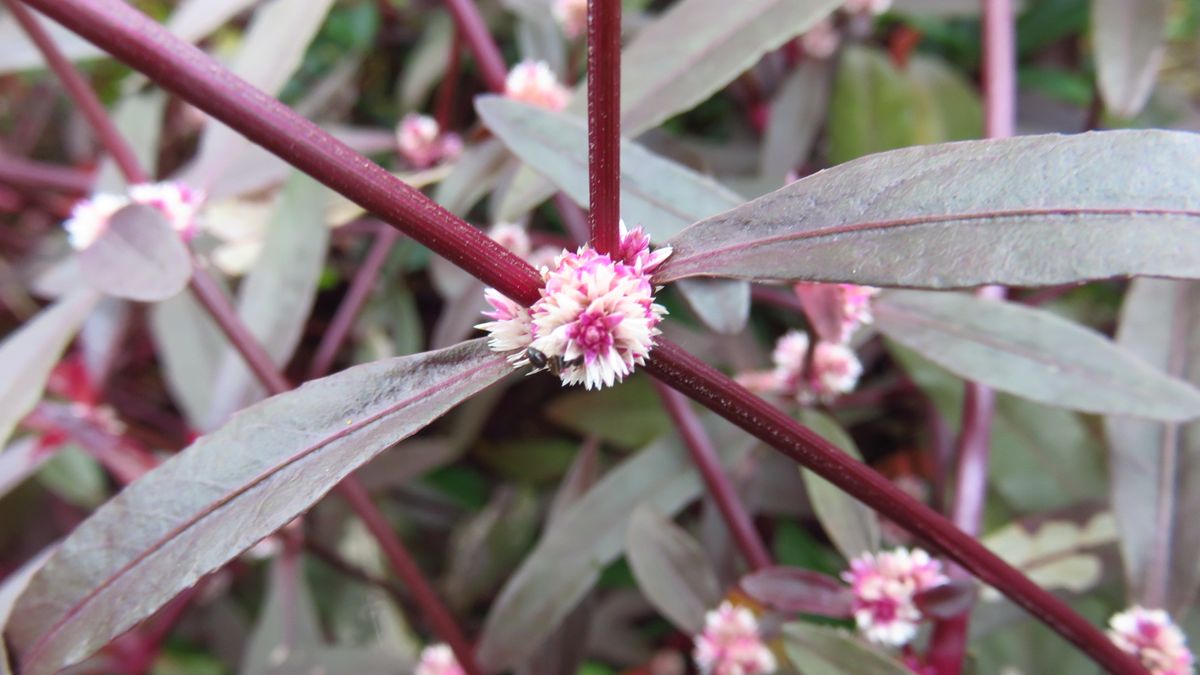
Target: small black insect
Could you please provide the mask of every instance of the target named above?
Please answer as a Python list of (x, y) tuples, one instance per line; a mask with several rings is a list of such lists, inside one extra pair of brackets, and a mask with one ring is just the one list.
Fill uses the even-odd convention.
[(531, 347), (526, 350), (526, 355), (535, 370), (547, 369), (556, 376), (566, 369), (572, 367), (582, 364), (583, 360), (582, 356), (572, 359), (566, 360), (560, 355), (548, 356), (539, 350)]

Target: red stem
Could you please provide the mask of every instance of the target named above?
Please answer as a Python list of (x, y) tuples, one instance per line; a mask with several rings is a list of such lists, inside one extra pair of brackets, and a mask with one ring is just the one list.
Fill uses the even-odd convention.
[(90, 173), (71, 168), (26, 159), (0, 152), (0, 184), (34, 191), (43, 190), (61, 192), (71, 195), (84, 195), (90, 192), (94, 177)]
[(51, 69), (56, 75), (96, 133), (122, 172), (131, 183), (145, 183), (150, 179), (140, 166), (135, 153), (122, 137), (88, 83), (74, 66), (57, 47), (49, 35), (29, 10), (16, 0), (3, 0), (22, 29), (35, 44)]
[(490, 34), (487, 27), (472, 0), (446, 0), (461, 34), (469, 45), (488, 88), (495, 92), (504, 92), (507, 75), (507, 69), (502, 55)]
[(588, 0), (587, 39), (589, 171), (589, 224), (592, 246), (601, 253), (615, 252), (619, 245), (618, 225), (620, 217), (620, 56), (621, 0)]
[(383, 267), (400, 236), (399, 230), (384, 225), (379, 230), (365, 259), (355, 274), (348, 289), (321, 340), (308, 372), (308, 379), (314, 379), (323, 376), (329, 372), (335, 358), (377, 282)]
[[(202, 52), (170, 35), (162, 27), (118, 0), (26, 0), (26, 1), (270, 151), (405, 231), (413, 238), (516, 301), (530, 305), (537, 300), (540, 280), (534, 270), (475, 228), (458, 219), (316, 127), (231, 74)], [(917, 532), (1076, 645), (1102, 665), (1116, 672), (1146, 673), (1137, 661), (1111, 643), (1104, 634), (974, 540), (884, 479), (681, 348), (664, 340), (654, 351), (646, 369), (894, 520)]]
[(447, 133), (452, 127), (452, 117), (458, 82), (460, 78), (462, 47), (462, 33), (457, 24), (454, 24), (447, 65), (436, 103), (435, 117), (441, 133)]
[(672, 419), (708, 489), (749, 566), (756, 571), (773, 565), (772, 558), (757, 531), (750, 516), (723, 468), (711, 440), (692, 409), (687, 398), (661, 381), (656, 381), (654, 385), (665, 407)]

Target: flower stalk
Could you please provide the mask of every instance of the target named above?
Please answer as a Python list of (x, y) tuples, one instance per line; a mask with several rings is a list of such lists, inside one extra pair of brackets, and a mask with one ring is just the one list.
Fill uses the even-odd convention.
[(588, 0), (587, 39), (589, 174), (589, 225), (592, 246), (602, 253), (611, 253), (619, 243), (618, 226), (620, 218), (620, 48), (621, 0)]

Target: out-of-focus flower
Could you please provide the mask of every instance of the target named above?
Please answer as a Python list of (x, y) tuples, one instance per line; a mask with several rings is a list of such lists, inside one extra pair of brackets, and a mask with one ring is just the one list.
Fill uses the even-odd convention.
[(139, 204), (152, 207), (160, 211), (171, 226), (186, 240), (190, 240), (197, 231), (197, 214), (205, 198), (204, 192), (178, 182), (131, 185), (128, 195), (98, 194), (79, 202), (73, 207), (71, 215), (64, 223), (70, 245), (78, 250), (82, 250), (94, 242), (106, 228), (111, 217), (119, 210), (130, 204)]
[(552, 9), (555, 18), (561, 26), (564, 33), (568, 38), (573, 39), (577, 38), (585, 32), (587, 23), (587, 0), (555, 0)]
[(670, 253), (650, 252), (648, 239), (639, 230), (623, 231), (617, 260), (584, 246), (574, 252), (563, 251), (553, 261), (553, 266), (541, 268), (544, 285), (541, 298), (527, 310), (490, 288), (484, 294), (494, 310), (484, 314), (494, 320), (476, 326), (490, 333), (492, 350), (502, 352), (514, 351), (509, 358), (517, 367), (527, 365), (530, 348), (568, 385), (581, 383), (589, 389), (612, 385), (630, 374), (636, 365), (642, 365), (660, 332), (657, 326), (667, 310), (654, 302), (654, 290), (648, 273)]
[(853, 334), (861, 325), (871, 323), (873, 319), (871, 308), (872, 299), (879, 293), (879, 288), (849, 284), (796, 283), (793, 290), (799, 298), (810, 321), (825, 340), (844, 343), (849, 341)]
[(514, 223), (498, 222), (488, 230), (488, 236), (495, 241), (500, 244), (519, 257), (527, 259), (531, 252), (532, 247), (529, 235), (524, 227)]
[(852, 350), (844, 345), (821, 341), (813, 345), (811, 359), (808, 358), (810, 339), (807, 333), (793, 329), (778, 340), (772, 354), (774, 369), (770, 371), (754, 371), (738, 375), (737, 380), (746, 387), (759, 393), (770, 393), (795, 397), (802, 403), (808, 404), (817, 401), (828, 401), (854, 389), (862, 370), (861, 364)]
[(872, 642), (896, 646), (904, 645), (915, 637), (922, 614), (915, 601), (915, 595), (948, 582), (939, 562), (920, 549), (909, 550), (901, 548), (877, 554), (867, 553), (851, 561), (849, 569), (841, 577), (852, 586), (854, 615), (859, 629)]
[(566, 105), (571, 93), (557, 79), (550, 67), (545, 61), (526, 60), (511, 68), (506, 80), (505, 97), (554, 111), (561, 111)]
[(830, 400), (841, 394), (848, 393), (854, 389), (862, 372), (862, 366), (854, 352), (846, 345), (820, 341), (814, 346), (811, 366), (803, 389), (799, 392), (802, 398), (810, 397), (816, 400)]
[(887, 11), (892, 6), (892, 0), (846, 0), (843, 7), (844, 11), (853, 14), (867, 14), (878, 15)]
[(701, 675), (756, 675), (774, 673), (777, 668), (776, 659), (760, 636), (757, 620), (750, 610), (725, 601), (716, 609), (706, 613), (704, 630), (694, 638), (693, 658)]
[(449, 646), (442, 644), (436, 644), (425, 647), (422, 651), (414, 675), (465, 675), (465, 671), (460, 665)]
[(396, 130), (397, 145), (400, 155), (415, 169), (423, 169), (456, 157), (462, 150), (462, 141), (456, 133), (442, 133), (437, 121), (431, 117), (411, 112), (402, 119)]
[(841, 37), (832, 20), (828, 17), (815, 24), (801, 36), (801, 44), (805, 54), (815, 59), (828, 59), (836, 52), (841, 43)]
[(1155, 675), (1190, 675), (1194, 673), (1194, 656), (1187, 646), (1185, 636), (1165, 611), (1134, 606), (1113, 616), (1109, 622), (1109, 637), (1121, 649), (1137, 657), (1145, 668)]

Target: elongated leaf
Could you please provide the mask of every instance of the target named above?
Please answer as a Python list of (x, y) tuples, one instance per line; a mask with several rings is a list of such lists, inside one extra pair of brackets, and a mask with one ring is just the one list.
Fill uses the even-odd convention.
[(1091, 13), (1093, 38), (1098, 82), (1101, 94), (1108, 109), (1119, 117), (1131, 118), (1141, 111), (1150, 95), (1164, 56), (1170, 0), (1093, 0)]
[(656, 608), (680, 630), (688, 634), (695, 634), (703, 630), (705, 613), (720, 601), (722, 594), (717, 575), (701, 546), (690, 534), (650, 508), (640, 507), (633, 513), (626, 536), (626, 548), (629, 562), (640, 589)]
[[(1008, 524), (986, 535), (982, 542), (991, 550), (1043, 587), (1049, 589), (1061, 589), (1081, 593), (1091, 589), (1102, 580), (1104, 566), (1096, 549), (1116, 543), (1116, 524), (1111, 514), (1102, 511), (1081, 523), (1064, 520), (1049, 520), (1036, 516), (1030, 519), (1030, 523), (1019, 521)], [(992, 588), (986, 586), (980, 596), (987, 601), (1000, 601), (1003, 597)]]
[[(647, 505), (671, 516), (698, 496), (703, 488), (683, 449), (674, 438), (656, 442), (610, 472), (587, 494), (558, 517), (501, 592), (486, 618), (478, 654), (481, 661), (498, 672), (528, 659), (595, 584), (603, 567), (622, 555), (628, 520), (639, 505)], [(716, 446), (725, 452), (725, 461), (734, 461), (745, 449), (736, 447), (743, 439), (724, 424)]]
[(847, 618), (851, 616), (851, 604), (853, 599), (850, 589), (836, 578), (807, 569), (788, 567), (771, 567), (748, 574), (740, 580), (739, 585), (750, 596), (760, 603), (782, 612), (816, 614), (836, 618)]
[[(0, 631), (4, 630), (9, 620), (14, 604), (32, 577), (42, 566), (53, 552), (56, 547), (50, 546), (16, 570), (8, 574), (0, 584)], [(4, 641), (0, 639), (0, 675), (11, 675), (7, 650)]]
[[(286, 185), (280, 202), (269, 226), (263, 253), (241, 286), (238, 301), (238, 314), (251, 332), (265, 348), (276, 365), (282, 367), (287, 363), (298, 344), (315, 298), (319, 278), (323, 268), (329, 232), (325, 224), (323, 206), (327, 192), (319, 183), (302, 173), (294, 172)], [(264, 392), (240, 354), (229, 345), (225, 350), (213, 387), (214, 399), (205, 428), (213, 428), (220, 424), (234, 411), (263, 396)]]
[(807, 59), (790, 75), (772, 101), (767, 126), (762, 143), (760, 173), (762, 177), (777, 180), (780, 185), (786, 175), (809, 156), (818, 131), (826, 116), (830, 94), (831, 69), (828, 62)]
[(417, 431), (461, 401), (505, 377), (512, 368), (480, 339), (454, 348), (357, 366), (242, 410), (222, 429), (203, 437), (125, 489), (86, 520), (66, 540), (21, 596), (8, 635), (25, 670), (30, 675), (51, 673), (82, 658), (158, 609), (182, 590), (308, 509), (339, 481), (380, 452)]
[(905, 665), (878, 648), (861, 641), (851, 634), (842, 630), (796, 622), (783, 626), (784, 649), (793, 665), (807, 675), (912, 675)]
[[(641, 225), (655, 242), (661, 242), (675, 235), (692, 222), (734, 207), (741, 202), (739, 197), (713, 180), (657, 155), (630, 141), (623, 140), (621, 146), (621, 214), (631, 226)], [(552, 181), (577, 203), (586, 207), (588, 203), (588, 144), (586, 126), (578, 118), (519, 103), (502, 97), (489, 96), (476, 99), (476, 107), (485, 124), (521, 159)], [(748, 285), (738, 282), (719, 281), (678, 287), (706, 324), (722, 333), (738, 333), (746, 324), (750, 302)]]
[(7, 494), (35, 472), (58, 451), (60, 447), (44, 447), (37, 437), (27, 437), (18, 440), (0, 452), (0, 498)]
[(883, 295), (876, 304), (877, 327), (888, 337), (961, 376), (1038, 402), (1086, 412), (1124, 414), (1167, 420), (1186, 420), (1200, 415), (1200, 390), (1168, 376), (1094, 331), (1050, 313), (1014, 303), (984, 300), (969, 294), (892, 291)]
[[(1200, 423), (1166, 424), (1113, 415), (1104, 420), (1110, 448), (1109, 467), (1113, 511), (1119, 527), (1121, 549), (1132, 601), (1176, 611), (1190, 604), (1200, 578), (1200, 532), (1192, 519), (1200, 510)], [(1117, 343), (1166, 373), (1200, 384), (1200, 286), (1193, 282), (1139, 279), (1132, 285), (1123, 305)]]
[(981, 284), (1042, 285), (1134, 274), (1191, 277), (1200, 275), (1200, 137), (1189, 133), (1154, 131), (1110, 131), (1071, 136), (1047, 135), (908, 148), (867, 157), (815, 174), (735, 209), (697, 223), (667, 242), (676, 250), (656, 276), (659, 283), (695, 276), (720, 276), (759, 280), (802, 280), (932, 288), (966, 287)]
[[(877, 515), (866, 506), (808, 469), (801, 469), (809, 499), (824, 530), (842, 554), (848, 559), (856, 557), (865, 552), (875, 552), (879, 546), (880, 531)], [(861, 461), (861, 455), (850, 436), (831, 418), (812, 410), (803, 412), (802, 420), (804, 424), (848, 454)]]
[(94, 288), (115, 297), (144, 302), (162, 301), (175, 296), (187, 286), (192, 269), (186, 246), (160, 210), (153, 207), (134, 204), (120, 209), (110, 219), (107, 226), (89, 246), (78, 254), (80, 267), (85, 280)]
[(454, 28), (450, 18), (446, 12), (438, 12), (431, 17), (424, 27), (416, 44), (408, 53), (400, 81), (399, 102), (403, 112), (419, 111), (422, 103), (436, 84), (442, 80), (448, 63), (447, 55), (451, 47)]
[(164, 379), (174, 401), (183, 412), (189, 424), (200, 429), (208, 418), (208, 411), (213, 402), (212, 397), (214, 377), (220, 366), (225, 339), (214, 322), (192, 294), (186, 293), (154, 305), (149, 312), (150, 326)]
[(102, 296), (90, 289), (80, 289), (70, 293), (43, 310), (0, 343), (0, 446), (6, 444), (16, 425), (34, 406), (41, 397), (47, 379), (65, 348), (72, 341), (87, 315)]

